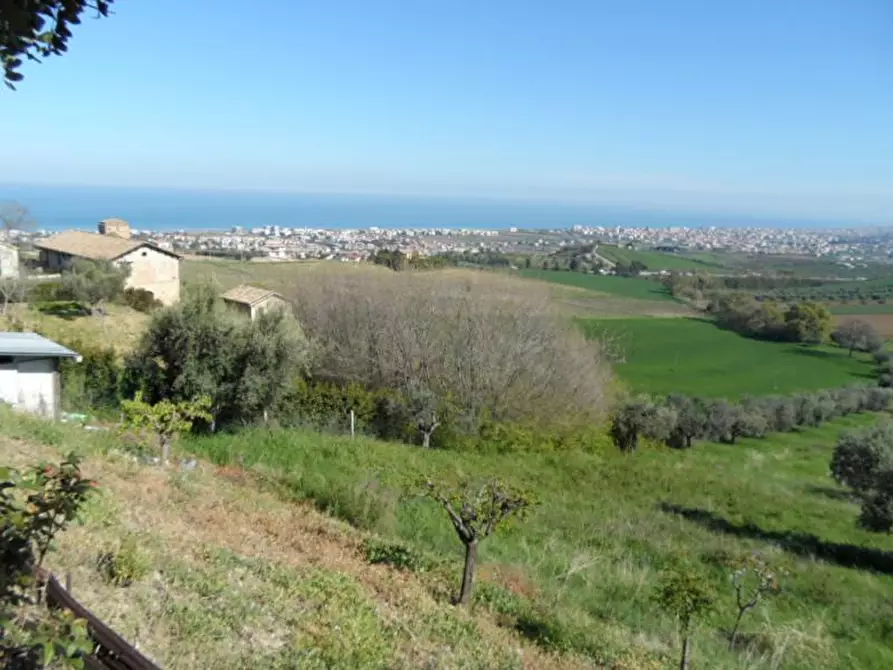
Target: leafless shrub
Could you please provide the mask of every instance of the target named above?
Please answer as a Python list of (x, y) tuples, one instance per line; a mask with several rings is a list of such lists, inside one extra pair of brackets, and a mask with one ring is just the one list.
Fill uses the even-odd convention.
[(587, 341), (572, 323), (552, 312), (548, 292), (510, 278), (486, 273), (370, 273), (330, 277), (309, 277), (291, 292), (303, 327), (321, 349), (316, 371), (320, 377), (342, 381), (357, 381), (374, 387), (405, 388), (412, 385), (429, 389), (476, 420), (486, 416), (498, 421), (556, 422), (568, 420), (592, 420), (602, 417), (608, 403), (609, 367), (597, 344)]

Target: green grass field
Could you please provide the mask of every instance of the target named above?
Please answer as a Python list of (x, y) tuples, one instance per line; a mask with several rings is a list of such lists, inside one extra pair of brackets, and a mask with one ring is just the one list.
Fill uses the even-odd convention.
[(850, 359), (845, 351), (833, 346), (805, 347), (790, 343), (777, 343), (754, 340), (717, 328), (711, 321), (700, 319), (629, 318), (625, 319), (581, 319), (585, 332), (592, 337), (611, 336), (625, 355), (625, 362), (615, 365), (616, 374), (634, 390), (661, 395), (676, 391), (699, 396), (737, 398), (747, 395), (787, 394), (874, 380), (873, 370), (865, 355), (857, 354)]
[(517, 271), (520, 276), (527, 278), (576, 287), (620, 297), (647, 300), (662, 300), (672, 302), (677, 301), (664, 286), (655, 280), (644, 278), (590, 275), (577, 272), (529, 269)]
[[(540, 643), (585, 652), (605, 662), (633, 649), (642, 661), (627, 668), (675, 667), (675, 622), (655, 609), (651, 599), (660, 571), (683, 555), (695, 563), (718, 600), (718, 609), (697, 635), (694, 668), (853, 668), (885, 670), (893, 665), (889, 623), (893, 613), (893, 539), (856, 528), (857, 509), (827, 476), (830, 454), (840, 429), (873, 421), (870, 416), (842, 419), (819, 429), (730, 445), (700, 444), (690, 451), (647, 449), (629, 457), (615, 452), (489, 456), (423, 450), (406, 446), (296, 432), (258, 431), (192, 440), (187, 447), (223, 465), (239, 458), (268, 472), (269, 481), (286, 496), (314, 501), (320, 507), (385, 536), (404, 539), (421, 550), (450, 557), (458, 572), (461, 546), (441, 509), (413, 497), (399, 502), (400, 486), (424, 473), (440, 478), (461, 473), (499, 477), (534, 489), (541, 503), (529, 519), (481, 544), (482, 573), (510, 575), (517, 594), (490, 595), (491, 605), (506, 615), (504, 622)], [(747, 653), (729, 654), (723, 631), (728, 630), (735, 613), (725, 560), (759, 550), (778, 568), (786, 570), (782, 594), (746, 619), (745, 634), (751, 645)], [(663, 663), (648, 664), (645, 657), (663, 657)]]
[(634, 250), (608, 245), (599, 245), (597, 253), (611, 261), (629, 264), (634, 261), (642, 263), (650, 270), (686, 271), (715, 272), (725, 267), (714, 258), (708, 259), (689, 255), (645, 250)]

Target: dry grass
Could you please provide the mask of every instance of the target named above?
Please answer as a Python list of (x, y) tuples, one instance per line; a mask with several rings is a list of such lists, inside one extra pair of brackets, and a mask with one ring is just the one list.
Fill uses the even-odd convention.
[(244, 283), (255, 285), (280, 292), (299, 287), (301, 282), (308, 274), (330, 276), (338, 276), (343, 274), (382, 273), (391, 271), (379, 266), (368, 264), (345, 263), (330, 261), (291, 261), (285, 262), (251, 261), (242, 262), (225, 260), (209, 259), (202, 260), (184, 259), (181, 264), (181, 277), (184, 282), (210, 281), (216, 283), (224, 291)]
[[(88, 504), (80, 524), (67, 531), (50, 557), (50, 566), (57, 574), (72, 573), (74, 596), (164, 668), (334, 667), (355, 668), (520, 668), (569, 669), (595, 667), (579, 657), (549, 655), (480, 615), (471, 616), (431, 597), (431, 589), (416, 576), (384, 566), (366, 564), (359, 550), (362, 534), (303, 505), (289, 505), (243, 484), (246, 475), (231, 468), (221, 472), (208, 465), (189, 473), (139, 466), (122, 455), (88, 458), (84, 470), (101, 482), (101, 493)], [(126, 536), (135, 537), (152, 567), (149, 575), (125, 589), (106, 583), (96, 570), (96, 558), (102, 551), (115, 551)], [(19, 465), (60, 456), (54, 449), (4, 437), (0, 439), (2, 462)], [(499, 566), (492, 571), (524, 589), (530, 588), (510, 566)]]
[(43, 314), (24, 305), (12, 305), (5, 317), (0, 317), (0, 329), (8, 329), (13, 320), (20, 322), (26, 330), (36, 332), (50, 339), (66, 341), (78, 340), (95, 345), (110, 347), (123, 354), (131, 350), (145, 329), (150, 317), (127, 306), (111, 304), (106, 307), (108, 313), (106, 317), (89, 316), (67, 317)]

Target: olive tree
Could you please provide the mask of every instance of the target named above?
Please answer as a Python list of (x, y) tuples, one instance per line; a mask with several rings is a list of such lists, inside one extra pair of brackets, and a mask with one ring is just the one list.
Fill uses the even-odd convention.
[(20, 69), (24, 60), (38, 61), (42, 58), (66, 53), (72, 33), (72, 26), (79, 24), (84, 13), (90, 11), (98, 17), (108, 17), (113, 0), (0, 0), (0, 60), (2, 64), (4, 82), (11, 88), (23, 79)]
[(457, 604), (467, 606), (471, 604), (477, 560), (478, 543), (488, 537), (511, 518), (522, 516), (535, 502), (531, 494), (517, 489), (498, 480), (492, 479), (476, 485), (468, 481), (453, 486), (436, 483), (426, 478), (422, 483), (422, 490), (425, 495), (438, 503), (445, 510), (458, 537), (465, 547), (465, 558), (461, 586)]
[(888, 422), (857, 431), (843, 433), (837, 443), (831, 460), (831, 474), (837, 482), (849, 487), (860, 500), (862, 508), (859, 520), (862, 525), (871, 530), (889, 532), (893, 526), (893, 423)]
[(78, 259), (72, 265), (62, 276), (62, 283), (67, 293), (75, 300), (87, 306), (92, 314), (101, 314), (103, 304), (116, 298), (122, 294), (130, 271), (128, 265), (117, 265), (111, 262)]
[(666, 400), (667, 406), (675, 412), (676, 418), (670, 434), (668, 444), (675, 448), (688, 448), (692, 446), (692, 440), (703, 436), (707, 426), (708, 418), (706, 408), (702, 400), (679, 394), (670, 394)]
[(640, 437), (646, 437), (658, 440), (668, 440), (676, 423), (676, 412), (670, 408), (659, 405), (646, 396), (639, 396), (620, 405), (616, 410), (612, 418), (610, 432), (613, 442), (620, 450), (629, 453), (638, 449)]
[(180, 303), (154, 312), (148, 328), (127, 361), (122, 385), (125, 395), (141, 391), (151, 403), (162, 400), (185, 401), (202, 396), (210, 397), (211, 426), (249, 423), (268, 419), (280, 409), (295, 379), (305, 374), (313, 352), (298, 323), (285, 310), (274, 310), (261, 314), (253, 321), (236, 317), (224, 308), (213, 285), (199, 284), (188, 286)]

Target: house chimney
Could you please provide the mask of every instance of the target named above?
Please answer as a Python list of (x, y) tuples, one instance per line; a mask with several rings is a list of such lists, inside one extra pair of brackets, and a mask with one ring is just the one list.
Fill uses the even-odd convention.
[(122, 219), (116, 218), (110, 218), (102, 221), (98, 224), (98, 232), (103, 235), (116, 237), (124, 239), (131, 239), (131, 230), (128, 222)]

